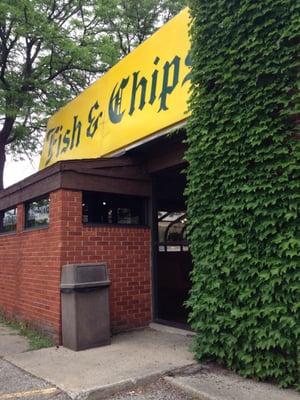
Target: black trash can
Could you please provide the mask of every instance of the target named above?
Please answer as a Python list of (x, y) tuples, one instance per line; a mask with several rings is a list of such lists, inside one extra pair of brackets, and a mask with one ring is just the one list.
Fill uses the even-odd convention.
[(110, 330), (109, 295), (109, 289), (110, 283), (106, 264), (78, 264), (66, 265), (62, 267), (61, 286), (62, 320), (62, 336), (63, 346), (76, 351), (110, 344), (111, 339)]

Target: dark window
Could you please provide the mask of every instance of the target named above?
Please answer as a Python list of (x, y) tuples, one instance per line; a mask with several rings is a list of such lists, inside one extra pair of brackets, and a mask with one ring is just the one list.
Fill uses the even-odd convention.
[(42, 198), (33, 200), (29, 202), (25, 203), (25, 228), (29, 228), (47, 226), (49, 223), (49, 197), (44, 197)]
[(144, 198), (132, 196), (110, 194), (95, 192), (83, 192), (83, 223), (109, 224), (130, 225), (146, 225), (146, 202)]
[(17, 208), (13, 208), (8, 210), (2, 211), (0, 213), (0, 232), (12, 232), (16, 231), (17, 221)]

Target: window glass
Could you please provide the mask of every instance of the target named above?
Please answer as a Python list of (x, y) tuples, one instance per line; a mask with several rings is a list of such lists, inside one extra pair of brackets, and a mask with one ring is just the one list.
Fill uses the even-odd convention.
[(169, 242), (178, 242), (183, 240), (183, 230), (184, 226), (181, 224), (185, 223), (182, 221), (180, 221), (169, 225), (167, 233), (165, 237), (166, 241)]
[(17, 210), (18, 209), (15, 208), (11, 209), (3, 211), (0, 212), (0, 232), (12, 232), (16, 231), (17, 219)]
[(185, 212), (173, 211), (168, 212), (166, 211), (158, 211), (158, 232), (159, 246), (158, 248), (159, 252), (184, 252), (188, 251), (186, 228), (187, 220)]
[(177, 241), (181, 240), (183, 225), (186, 221), (184, 212), (172, 212), (158, 211), (158, 226), (159, 240), (160, 242), (173, 241)]
[(25, 227), (28, 228), (44, 226), (47, 226), (49, 223), (49, 197), (45, 197), (47, 198), (42, 198), (31, 201), (26, 203), (25, 206)]
[(95, 192), (83, 192), (83, 223), (109, 224), (130, 225), (144, 225), (146, 221), (145, 199), (140, 197), (121, 195), (110, 194)]

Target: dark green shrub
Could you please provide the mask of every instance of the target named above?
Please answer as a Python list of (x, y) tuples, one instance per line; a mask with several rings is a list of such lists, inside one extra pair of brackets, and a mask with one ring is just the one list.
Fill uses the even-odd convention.
[(188, 183), (186, 192), (188, 197), (189, 234), (194, 262), (193, 289), (188, 303), (192, 308), (190, 318), (197, 335), (195, 343), (196, 356), (200, 359), (214, 359), (246, 376), (275, 381), (282, 386), (300, 387), (300, 143), (296, 129), (299, 110), (299, 50), (300, 2), (293, 0), (189, 0), (193, 21), (192, 30), (193, 86), (190, 104), (192, 115), (189, 121), (187, 137)]

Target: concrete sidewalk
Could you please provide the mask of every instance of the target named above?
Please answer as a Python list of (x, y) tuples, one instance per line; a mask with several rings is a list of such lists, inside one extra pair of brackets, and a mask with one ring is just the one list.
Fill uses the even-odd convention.
[(28, 351), (30, 347), (27, 339), (22, 336), (15, 330), (0, 322), (0, 400), (16, 399), (37, 400), (47, 399), (55, 397), (56, 400), (66, 400), (70, 398), (52, 385), (27, 373), (8, 362), (4, 360), (4, 357), (15, 356), (18, 354)]
[[(4, 385), (0, 392), (6, 391), (3, 396), (21, 389), (26, 392), (29, 400), (28, 393), (39, 393), (31, 399), (45, 398), (49, 390), (55, 391), (58, 399), (65, 400), (69, 395), (72, 399), (89, 400), (105, 399), (114, 394), (120, 394), (110, 399), (131, 400), (133, 395), (137, 400), (197, 399), (204, 400), (300, 400), (300, 394), (292, 390), (282, 390), (274, 385), (259, 383), (249, 379), (244, 379), (229, 371), (211, 364), (205, 365), (196, 363), (188, 349), (192, 339), (187, 333), (171, 328), (151, 326), (161, 330), (149, 329), (113, 336), (112, 345), (79, 352), (74, 352), (63, 347), (29, 351), (27, 341), (12, 330), (0, 325), (0, 355), (5, 359), (0, 360), (0, 387)], [(144, 389), (136, 390), (136, 386), (146, 385)], [(20, 368), (19, 370), (4, 360), (6, 360)], [(164, 375), (164, 379), (157, 379)], [(153, 381), (157, 382), (149, 385)]]
[(289, 389), (280, 389), (276, 386), (271, 384), (257, 382), (250, 379), (245, 379), (228, 370), (212, 365), (199, 365), (198, 369), (188, 370), (184, 373), (164, 378), (166, 382), (187, 393), (192, 398), (203, 400), (300, 400), (300, 393)]
[(10, 328), (1, 323), (0, 324), (0, 357), (21, 353), (27, 351), (29, 348), (29, 344), (27, 339), (19, 335), (18, 332)]
[(19, 354), (7, 356), (6, 359), (20, 368), (48, 382), (64, 391), (73, 399), (89, 399), (93, 400), (104, 398), (119, 391), (132, 388), (138, 384), (145, 384), (169, 372), (194, 364), (193, 356), (188, 349), (192, 339), (186, 336), (156, 331), (152, 329), (147, 329), (138, 331), (113, 336), (112, 345), (79, 352), (74, 352), (62, 347), (45, 349)]

